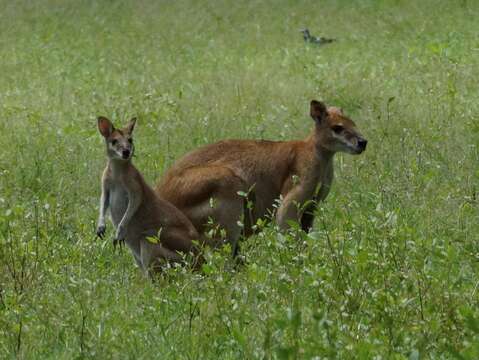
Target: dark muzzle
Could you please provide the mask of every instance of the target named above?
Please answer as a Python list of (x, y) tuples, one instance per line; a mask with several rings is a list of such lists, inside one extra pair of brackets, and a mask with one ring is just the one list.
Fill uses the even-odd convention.
[(123, 159), (127, 159), (129, 158), (131, 153), (130, 150), (127, 149), (122, 151), (122, 155)]
[(359, 139), (358, 142), (358, 148), (362, 151), (364, 151), (366, 148), (367, 144), (367, 140), (365, 139)]

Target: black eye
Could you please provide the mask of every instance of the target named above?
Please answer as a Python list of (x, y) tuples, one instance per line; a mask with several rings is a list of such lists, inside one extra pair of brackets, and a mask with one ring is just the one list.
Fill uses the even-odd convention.
[(118, 142), (118, 140), (114, 139), (110, 142), (113, 143), (111, 144), (115, 146)]
[(343, 131), (344, 127), (343, 129), (343, 126), (339, 125), (334, 125), (332, 128), (333, 131), (337, 134), (338, 134)]
[(131, 145), (133, 143), (133, 139), (131, 138), (129, 138), (128, 141)]

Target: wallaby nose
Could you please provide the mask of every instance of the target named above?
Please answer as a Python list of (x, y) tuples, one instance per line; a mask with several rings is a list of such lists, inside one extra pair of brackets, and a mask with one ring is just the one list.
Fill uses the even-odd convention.
[(358, 142), (358, 146), (363, 152), (366, 148), (367, 144), (367, 140), (365, 139), (359, 139)]
[(130, 150), (126, 149), (122, 151), (122, 156), (124, 159), (128, 159), (130, 155)]

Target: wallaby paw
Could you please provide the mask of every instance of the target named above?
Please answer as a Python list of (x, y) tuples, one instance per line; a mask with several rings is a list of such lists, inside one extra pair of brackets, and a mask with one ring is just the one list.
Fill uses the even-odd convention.
[(106, 230), (106, 226), (104, 225), (99, 225), (96, 230), (96, 234), (100, 239), (104, 239), (103, 238), (105, 235)]
[(115, 238), (113, 241), (113, 245), (115, 250), (117, 246), (118, 245), (120, 249), (121, 250), (125, 243), (125, 239)]

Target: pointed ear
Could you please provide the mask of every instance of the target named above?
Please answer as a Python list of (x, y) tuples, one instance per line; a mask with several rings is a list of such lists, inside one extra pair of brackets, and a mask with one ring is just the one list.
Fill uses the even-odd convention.
[(327, 117), (327, 108), (325, 104), (321, 102), (316, 100), (312, 100), (311, 102), (310, 109), (310, 114), (313, 119), (315, 122), (320, 123)]
[(98, 118), (98, 127), (99, 131), (103, 137), (108, 138), (111, 134), (113, 132), (114, 128), (110, 120), (105, 117), (101, 116), (99, 117)]
[(136, 117), (131, 119), (125, 128), (126, 132), (131, 135), (135, 127), (135, 126), (137, 119)]

